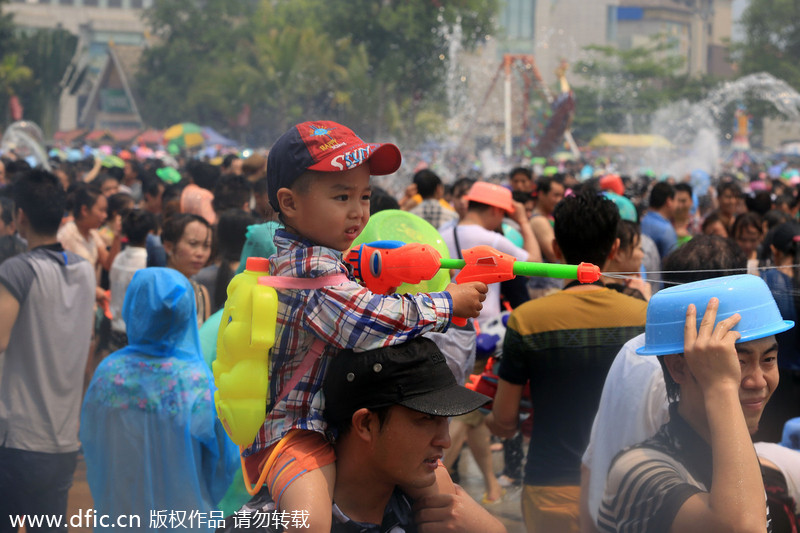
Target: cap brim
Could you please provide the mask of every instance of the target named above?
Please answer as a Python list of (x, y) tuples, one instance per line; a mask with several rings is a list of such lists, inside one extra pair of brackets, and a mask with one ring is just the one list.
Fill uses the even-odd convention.
[[(401, 154), (399, 149), (396, 145), (389, 143), (385, 143), (379, 145), (370, 152), (368, 157), (347, 168), (355, 168), (368, 163), (371, 175), (387, 175), (396, 172), (400, 167), (402, 160)], [(343, 169), (332, 165), (331, 160), (342, 157), (342, 152), (333, 152), (328, 156), (307, 168), (313, 170), (324, 172), (337, 172)], [(367, 148), (377, 145), (374, 143), (364, 143), (357, 145), (351, 145), (346, 148), (347, 153), (355, 152), (360, 149)]]
[(396, 145), (389, 143), (384, 143), (375, 150), (370, 156), (368, 160), (369, 162), (371, 175), (387, 175), (396, 172), (399, 168), (402, 161), (402, 157), (399, 149)]
[(438, 416), (459, 416), (473, 411), (491, 401), (491, 398), (460, 385), (454, 383), (451, 386), (398, 402), (398, 404), (413, 410), (427, 414)]

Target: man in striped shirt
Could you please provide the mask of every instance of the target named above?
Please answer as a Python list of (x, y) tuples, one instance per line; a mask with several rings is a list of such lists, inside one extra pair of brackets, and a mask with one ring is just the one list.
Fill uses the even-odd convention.
[[(718, 298), (710, 298), (698, 330), (696, 307), (690, 303), (686, 312), (684, 334), (684, 353), (664, 355), (661, 360), (670, 401), (670, 419), (654, 437), (619, 454), (611, 464), (597, 524), (602, 531), (653, 532), (771, 531), (760, 467), (750, 436), (756, 430), (764, 407), (778, 383), (776, 329), (749, 336), (745, 342), (734, 344), (742, 335), (733, 329), (742, 319), (737, 312), (714, 324), (720, 304)], [(646, 345), (638, 354), (662, 355)], [(781, 330), (790, 328), (792, 323), (784, 323)], [(648, 312), (648, 328), (652, 316)], [(681, 289), (691, 288), (691, 283)]]

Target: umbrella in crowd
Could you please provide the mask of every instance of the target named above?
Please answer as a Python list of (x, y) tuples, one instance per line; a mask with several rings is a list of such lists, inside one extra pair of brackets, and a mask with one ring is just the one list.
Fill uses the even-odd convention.
[(194, 123), (184, 122), (169, 127), (164, 133), (164, 140), (167, 145), (172, 145), (181, 148), (193, 148), (201, 146), (206, 143), (202, 128)]

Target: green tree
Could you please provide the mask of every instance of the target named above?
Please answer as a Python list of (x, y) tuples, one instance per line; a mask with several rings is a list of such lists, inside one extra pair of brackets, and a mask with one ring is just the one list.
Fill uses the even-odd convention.
[(797, 60), (800, 55), (800, 3), (795, 0), (750, 0), (747, 8), (740, 19), (740, 23), (744, 31), (744, 42), (734, 44), (733, 55), (742, 74), (761, 72), (767, 72), (785, 81), (795, 88), (800, 90), (800, 65)]
[(39, 124), (45, 133), (51, 135), (57, 129), (59, 100), (62, 88), (61, 81), (77, 47), (78, 38), (64, 29), (48, 30), (38, 30), (20, 37), (21, 49), (24, 50), (21, 57), (26, 67), (30, 69), (32, 77), (24, 82), (24, 86), (19, 93), (25, 112), (25, 117)]
[(672, 88), (677, 86), (677, 80), (687, 78), (678, 74), (684, 63), (684, 58), (673, 54), (672, 43), (658, 35), (647, 45), (623, 50), (610, 46), (590, 46), (585, 49), (590, 55), (589, 59), (578, 62), (573, 70), (589, 82), (576, 88), (576, 111), (573, 127), (576, 135), (584, 142), (600, 131), (635, 132), (648, 131), (651, 113), (677, 96)]
[[(220, 75), (218, 68), (233, 60), (236, 45), (241, 36), (239, 31), (253, 11), (253, 2), (246, 0), (156, 0), (150, 9), (145, 12), (145, 19), (158, 43), (143, 52), (137, 83), (141, 97), (142, 110), (145, 120), (154, 126), (165, 127), (178, 122), (190, 120), (195, 122), (220, 126), (219, 109), (205, 106), (208, 101), (207, 88)], [(217, 98), (223, 99), (228, 96), (220, 93)]]
[(430, 119), (416, 120), (419, 113), (425, 118), (442, 109), (447, 42), (442, 28), (461, 23), (464, 47), (469, 47), (493, 30), (491, 19), (497, 8), (497, 0), (411, 0), (397, 1), (351, 0), (262, 0), (258, 3), (245, 0), (208, 0), (201, 9), (195, 0), (157, 0), (146, 16), (160, 42), (144, 54), (139, 82), (146, 120), (160, 126), (189, 119), (230, 131), (233, 119), (246, 104), (252, 109), (250, 129), (258, 134), (258, 142), (270, 142), (294, 121), (321, 116), (342, 120), (367, 135), (380, 134), (413, 135), (421, 124), (430, 125)]

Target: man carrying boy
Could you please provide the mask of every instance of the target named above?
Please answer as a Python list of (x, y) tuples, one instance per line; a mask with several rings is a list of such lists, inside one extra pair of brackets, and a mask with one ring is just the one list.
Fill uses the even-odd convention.
[[(245, 467), (252, 480), (265, 471), (268, 489), (281, 510), (309, 510), (311, 531), (330, 531), (335, 454), (324, 434), (327, 427), (322, 415), (325, 403), (321, 385), (330, 359), (342, 349), (368, 350), (403, 342), (429, 331), (444, 331), (454, 316), (475, 317), (480, 311), (487, 288), (483, 282), (448, 286), (446, 292), (428, 294), (379, 296), (355, 282), (341, 257), (369, 220), (370, 174), (388, 175), (400, 168), (400, 151), (392, 144), (366, 144), (345, 126), (329, 121), (306, 122), (293, 127), (276, 142), (269, 154), (267, 173), (270, 202), (285, 226), (274, 234), (277, 253), (270, 258), (270, 279), (289, 282), (280, 290), (275, 343), (271, 353), (270, 398), (267, 417), (253, 444), (245, 452)], [(297, 289), (295, 278), (304, 278), (315, 288)]]
[[(602, 531), (648, 532), (653, 531), (707, 532), (718, 531), (771, 531), (763, 480), (751, 435), (757, 428), (764, 407), (778, 384), (776, 333), (789, 329), (794, 323), (782, 320), (769, 290), (761, 279), (747, 274), (691, 283), (663, 290), (654, 296), (649, 306), (645, 345), (636, 351), (641, 355), (660, 355), (670, 405), (670, 418), (652, 438), (623, 452), (614, 459), (608, 474), (605, 491), (597, 522)], [(706, 308), (698, 328), (697, 307)]]

